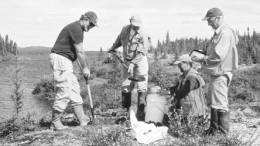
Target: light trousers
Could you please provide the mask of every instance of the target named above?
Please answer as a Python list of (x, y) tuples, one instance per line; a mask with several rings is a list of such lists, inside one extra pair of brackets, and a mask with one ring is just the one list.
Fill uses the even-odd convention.
[(228, 104), (228, 88), (232, 79), (233, 75), (231, 72), (228, 72), (223, 75), (219, 76), (210, 76), (209, 88), (210, 92), (211, 100), (211, 107), (215, 109), (219, 109), (227, 111), (229, 111)]
[(66, 108), (69, 102), (72, 106), (78, 105), (81, 105), (83, 102), (82, 98), (80, 94), (80, 87), (76, 76), (74, 75), (73, 70), (73, 65), (71, 61), (65, 57), (54, 53), (50, 53), (49, 58), (51, 67), (53, 70), (54, 84), (56, 93), (54, 102), (53, 109), (58, 111), (63, 112)]
[[(141, 61), (137, 63), (135, 67), (134, 68), (133, 74), (136, 75), (143, 75), (145, 77), (145, 81), (137, 82), (136, 81), (137, 87), (137, 92), (145, 92), (147, 91), (148, 79), (148, 63), (146, 55), (145, 57), (143, 57)], [(122, 68), (121, 72), (124, 79), (124, 81), (122, 83), (122, 92), (127, 93), (132, 92), (135, 86), (135, 82), (127, 79), (131, 76), (130, 75), (127, 71), (127, 69), (123, 68)], [(127, 66), (130, 66), (128, 65), (132, 62), (126, 62)]]

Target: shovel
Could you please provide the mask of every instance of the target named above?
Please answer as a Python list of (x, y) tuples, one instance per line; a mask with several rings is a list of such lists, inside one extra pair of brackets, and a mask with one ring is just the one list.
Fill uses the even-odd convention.
[[(91, 122), (95, 121), (94, 120), (94, 109), (92, 99), (91, 92), (89, 84), (89, 79), (88, 78), (84, 76), (84, 78), (86, 82), (88, 93), (89, 100), (90, 102), (91, 112), (92, 118)], [(81, 70), (83, 69), (79, 61), (80, 60), (76, 60), (78, 61), (78, 64)]]
[(86, 82), (88, 92), (88, 96), (90, 101), (91, 112), (92, 118), (92, 123), (94, 120), (94, 109), (92, 99), (90, 87), (89, 83), (89, 79), (84, 76), (84, 78)]

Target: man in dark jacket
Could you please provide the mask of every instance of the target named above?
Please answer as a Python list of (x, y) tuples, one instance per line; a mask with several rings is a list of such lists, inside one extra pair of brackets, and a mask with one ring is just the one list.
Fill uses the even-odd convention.
[(192, 68), (192, 62), (190, 57), (189, 54), (185, 54), (179, 57), (179, 59), (173, 64), (178, 65), (178, 66), (180, 70), (183, 74), (180, 78), (179, 83), (175, 86), (171, 88), (171, 94), (175, 94), (175, 100), (175, 105), (176, 109), (181, 110), (183, 118), (187, 121), (188, 116), (195, 117), (197, 117), (204, 116), (207, 108), (203, 88), (205, 85), (205, 83), (203, 79), (198, 73), (195, 69)]

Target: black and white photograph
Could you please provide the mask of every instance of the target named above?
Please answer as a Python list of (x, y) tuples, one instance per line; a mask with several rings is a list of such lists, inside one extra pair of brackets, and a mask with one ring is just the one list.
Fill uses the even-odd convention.
[(149, 146), (260, 146), (260, 0), (254, 0), (124, 0), (0, 0), (0, 145), (9, 146)]

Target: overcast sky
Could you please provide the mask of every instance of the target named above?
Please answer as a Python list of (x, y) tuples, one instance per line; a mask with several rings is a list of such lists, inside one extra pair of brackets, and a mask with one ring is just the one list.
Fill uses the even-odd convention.
[(171, 40), (183, 37), (190, 37), (209, 38), (213, 33), (212, 29), (207, 24), (207, 22), (201, 20), (205, 15), (208, 9), (215, 7), (222, 9), (226, 21), (233, 26), (242, 34), (245, 32), (248, 26), (253, 30), (260, 31), (260, 0), (0, 0), (0, 32), (1, 36), (8, 34), (10, 38), (16, 42), (19, 47), (40, 46), (52, 47), (61, 29), (66, 25), (74, 21), (79, 19), (80, 15), (90, 10), (96, 12), (99, 18), (99, 27), (91, 30), (84, 35), (84, 48), (87, 50), (94, 50), (99, 51), (101, 47), (105, 50), (111, 46), (124, 25), (129, 24), (129, 19), (132, 14), (138, 14), (142, 17), (145, 29), (152, 39), (153, 45), (156, 45), (158, 40), (165, 40), (166, 32), (169, 31)]

